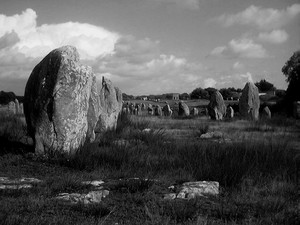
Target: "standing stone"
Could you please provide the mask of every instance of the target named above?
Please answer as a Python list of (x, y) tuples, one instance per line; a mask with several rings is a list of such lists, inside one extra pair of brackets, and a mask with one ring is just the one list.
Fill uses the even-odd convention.
[(145, 103), (141, 103), (141, 109), (142, 111), (146, 109), (146, 107)]
[(170, 117), (171, 115), (172, 117), (172, 111), (168, 103), (166, 101), (166, 104), (162, 109), (164, 116)]
[(219, 91), (215, 91), (211, 96), (210, 101), (207, 108), (208, 109), (208, 113), (211, 118), (211, 119), (216, 120), (222, 120), (226, 113), (226, 107), (222, 96), (220, 92)]
[(154, 110), (152, 105), (150, 104), (149, 104), (147, 109), (148, 113), (148, 115), (153, 115), (154, 114)]
[(226, 117), (231, 119), (232, 118), (234, 117), (234, 111), (232, 107), (230, 106), (228, 106), (226, 112)]
[(260, 104), (258, 88), (255, 85), (255, 84), (251, 82), (247, 82), (244, 88), (241, 96), (239, 102), (239, 111), (242, 117), (253, 120), (258, 120), (259, 118), (259, 110)]
[(264, 118), (270, 119), (271, 117), (271, 112), (268, 106), (265, 106), (262, 111), (262, 115), (260, 115)]
[(197, 108), (193, 108), (191, 111), (191, 115), (195, 116), (199, 115), (199, 110)]
[(179, 102), (179, 106), (178, 115), (181, 116), (188, 116), (190, 115), (190, 111), (187, 105), (182, 101)]
[(293, 104), (293, 116), (296, 118), (300, 118), (300, 101), (295, 101)]
[(14, 101), (10, 101), (12, 102), (9, 102), (8, 107), (8, 111), (13, 114), (16, 114), (16, 105)]
[(100, 107), (99, 109), (100, 113), (98, 121), (95, 130), (96, 133), (101, 133), (106, 130), (109, 129), (115, 129), (117, 125), (117, 120), (122, 108), (122, 92), (116, 87), (114, 87), (111, 81), (103, 77), (102, 79), (102, 83), (100, 85), (98, 82), (98, 96), (100, 100)]
[(15, 110), (16, 114), (20, 114), (20, 113), (19, 110), (20, 112), (20, 107), (18, 99), (15, 99)]
[(157, 116), (162, 116), (163, 114), (162, 113), (162, 109), (160, 105), (157, 105), (154, 109), (154, 115)]
[(97, 94), (96, 80), (91, 68), (80, 64), (79, 55), (75, 47), (69, 46), (64, 46), (50, 52), (33, 70), (27, 82), (24, 97), (24, 111), (29, 135), (33, 138), (35, 146), (36, 153), (46, 154), (52, 151), (57, 152), (73, 153), (87, 141), (91, 141), (95, 138), (94, 127), (98, 120), (99, 110), (100, 106)]

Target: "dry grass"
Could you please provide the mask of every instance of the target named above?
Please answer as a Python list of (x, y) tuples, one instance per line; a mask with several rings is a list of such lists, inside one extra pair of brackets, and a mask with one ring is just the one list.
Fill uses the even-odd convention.
[[(299, 121), (275, 118), (271, 120), (256, 122), (237, 120), (219, 122), (207, 120), (204, 116), (191, 119), (125, 116), (121, 118), (116, 131), (109, 131), (102, 135), (100, 142), (84, 146), (75, 156), (69, 157), (58, 156), (50, 160), (36, 158), (22, 152), (2, 152), (0, 159), (0, 176), (9, 176), (14, 177), (29, 176), (39, 178), (46, 182), (35, 185), (32, 190), (10, 191), (0, 191), (0, 220), (4, 224), (168, 224), (299, 224), (300, 220), (298, 208), (299, 192), (299, 149), (297, 145), (299, 138)], [(52, 197), (59, 192), (72, 191), (86, 192), (86, 187), (80, 186), (81, 180), (104, 179), (111, 194), (101, 204), (90, 206), (69, 206), (53, 200)], [(168, 185), (197, 180), (215, 180), (220, 182), (221, 194), (216, 198), (199, 198), (188, 201), (167, 201), (162, 199), (163, 194), (168, 192)], [(199, 140), (200, 133), (219, 131), (223, 133), (223, 138), (215, 140)], [(120, 139), (125, 140), (125, 144), (115, 144)], [(146, 128), (151, 128), (150, 132), (142, 132)], [(135, 177), (140, 179), (126, 179)], [(2, 145), (0, 151), (4, 151)]]

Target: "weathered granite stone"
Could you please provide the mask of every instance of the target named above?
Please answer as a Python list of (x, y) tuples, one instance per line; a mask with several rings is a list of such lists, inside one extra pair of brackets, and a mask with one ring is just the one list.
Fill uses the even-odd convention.
[(220, 92), (219, 91), (215, 91), (211, 96), (210, 101), (207, 108), (208, 109), (208, 113), (211, 118), (211, 119), (216, 120), (222, 120), (226, 113), (226, 107), (222, 96)]
[[(211, 195), (215, 196), (219, 194), (219, 182), (213, 181), (198, 181), (194, 182), (187, 182), (182, 184), (179, 188), (179, 192), (178, 194), (174, 193), (166, 194), (163, 198), (167, 200), (180, 199), (192, 199), (198, 197), (205, 197)], [(175, 189), (174, 185), (171, 189)]]
[(230, 106), (228, 107), (227, 108), (226, 113), (226, 117), (231, 119), (232, 118), (234, 117), (234, 111), (232, 107)]
[(180, 101), (179, 104), (178, 115), (181, 116), (188, 116), (190, 115), (190, 111), (187, 105), (182, 101)]
[(166, 103), (166, 105), (162, 108), (163, 114), (163, 115), (168, 117), (172, 116), (172, 111), (168, 103)]
[(246, 83), (239, 101), (239, 111), (242, 117), (244, 117), (251, 120), (258, 120), (259, 118), (259, 110), (260, 104), (258, 88), (256, 87), (254, 83), (250, 82), (249, 82), (247, 83)]
[(262, 118), (270, 119), (271, 117), (271, 112), (268, 106), (265, 106), (262, 111), (261, 114)]
[(194, 116), (200, 115), (199, 114), (199, 110), (196, 108), (192, 108), (191, 112), (189, 113)]
[(102, 79), (102, 83), (100, 85), (98, 81), (98, 96), (100, 101), (99, 116), (97, 124), (95, 128), (95, 132), (100, 133), (108, 129), (115, 129), (117, 124), (118, 117), (121, 111), (122, 107), (122, 92), (116, 87), (114, 87), (111, 81), (103, 77)]
[[(73, 153), (88, 140), (94, 140), (94, 133), (93, 129), (98, 119), (98, 111), (95, 81), (95, 76), (92, 72), (91, 68), (80, 64), (79, 59), (79, 55), (75, 47), (69, 46), (64, 46), (50, 52), (33, 70), (27, 82), (24, 97), (24, 111), (29, 135), (33, 138), (35, 146), (36, 153), (46, 154), (50, 151), (58, 151), (68, 153)], [(90, 108), (90, 102), (95, 102), (94, 108)]]
[(163, 114), (162, 113), (162, 109), (160, 105), (157, 105), (154, 109), (154, 115), (157, 116), (162, 116)]

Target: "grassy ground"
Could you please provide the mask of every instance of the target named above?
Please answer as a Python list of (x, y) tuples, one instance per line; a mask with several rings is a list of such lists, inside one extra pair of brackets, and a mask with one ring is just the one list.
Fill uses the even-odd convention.
[[(0, 155), (0, 176), (7, 176), (12, 178), (29, 177), (39, 178), (45, 182), (36, 184), (30, 190), (0, 190), (0, 224), (172, 224), (300, 224), (299, 187), (299, 176), (300, 158), (299, 149), (300, 131), (299, 121), (283, 118), (275, 118), (258, 122), (252, 122), (241, 120), (234, 120), (218, 122), (210, 121), (205, 117), (179, 119), (142, 116), (121, 117), (116, 131), (108, 131), (99, 137), (97, 142), (83, 147), (75, 156), (69, 157), (58, 155), (50, 159), (40, 158), (28, 153), (33, 150), (29, 139), (24, 138), (24, 123), (18, 118), (3, 115), (0, 119), (1, 140)], [(162, 198), (170, 185), (202, 180), (220, 181), (221, 192), (218, 197), (200, 198), (189, 200), (166, 200)], [(80, 182), (93, 179), (103, 179), (110, 194), (102, 203), (89, 206), (79, 205), (70, 206), (53, 199), (60, 192), (77, 192), (84, 193), (89, 191), (89, 187), (83, 186)], [(201, 134), (213, 131), (221, 131), (224, 137), (214, 140), (203, 140), (199, 138)], [(151, 128), (150, 133), (142, 132), (146, 128)]]

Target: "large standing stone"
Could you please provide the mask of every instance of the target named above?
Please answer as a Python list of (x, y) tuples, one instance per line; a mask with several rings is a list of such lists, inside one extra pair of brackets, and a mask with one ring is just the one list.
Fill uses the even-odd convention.
[(226, 113), (226, 107), (222, 96), (220, 92), (219, 91), (215, 91), (211, 96), (210, 101), (207, 108), (208, 109), (208, 113), (211, 118), (211, 119), (216, 120), (222, 120)]
[(182, 101), (179, 102), (179, 106), (178, 115), (181, 116), (188, 116), (190, 115), (190, 111), (187, 105)]
[(95, 131), (97, 133), (101, 133), (106, 130), (109, 129), (115, 129), (117, 124), (118, 117), (122, 109), (122, 92), (116, 87), (114, 87), (111, 81), (103, 77), (102, 82), (99, 87), (99, 82), (98, 85), (98, 94), (100, 101), (100, 112), (99, 119), (96, 126)]
[(24, 111), (29, 134), (33, 138), (35, 145), (35, 149), (37, 153), (49, 153), (49, 151), (58, 151), (68, 153), (74, 153), (86, 140), (91, 141), (94, 139), (94, 127), (98, 120), (99, 110), (99, 101), (97, 94), (96, 80), (91, 68), (80, 64), (79, 59), (79, 55), (75, 47), (69, 46), (64, 46), (50, 52), (33, 70), (26, 84), (24, 99)]
[(259, 110), (260, 104), (258, 88), (256, 87), (254, 83), (251, 82), (247, 82), (243, 90), (242, 94), (239, 101), (239, 111), (241, 115), (242, 116), (248, 119), (254, 120), (258, 120), (259, 118)]

